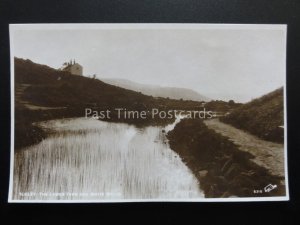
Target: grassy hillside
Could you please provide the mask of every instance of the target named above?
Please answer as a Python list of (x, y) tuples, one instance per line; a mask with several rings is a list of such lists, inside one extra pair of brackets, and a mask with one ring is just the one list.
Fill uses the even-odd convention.
[[(173, 109), (199, 109), (200, 102), (192, 101), (173, 100), (165, 98), (156, 98), (133, 91), (107, 84), (99, 80), (82, 76), (76, 76), (66, 72), (57, 70), (44, 65), (37, 64), (29, 60), (15, 58), (15, 137), (15, 146), (17, 149), (37, 142), (44, 138), (46, 134), (41, 130), (33, 125), (33, 122), (44, 120), (55, 119), (70, 117), (83, 117), (85, 112), (85, 108), (92, 108), (98, 111), (112, 109), (119, 107), (129, 110), (149, 110), (153, 108), (157, 108), (162, 110)], [(125, 121), (140, 126), (152, 124), (161, 125), (170, 121), (164, 119), (160, 121), (137, 120)]]
[(176, 109), (194, 109), (195, 107), (201, 105), (196, 101), (189, 101), (175, 100), (164, 98), (157, 98), (145, 95), (139, 92), (126, 89), (105, 83), (97, 79), (94, 79), (82, 76), (75, 76), (68, 73), (51, 68), (47, 66), (34, 63), (32, 61), (15, 58), (15, 82), (17, 87), (20, 84), (26, 84), (27, 86), (22, 97), (25, 100), (35, 105), (51, 107), (80, 107), (92, 106), (104, 108), (125, 107), (135, 109), (139, 107), (149, 108), (158, 107), (164, 107)]
[(16, 84), (21, 83), (29, 85), (24, 92), (23, 99), (30, 102), (35, 105), (52, 107), (65, 106), (85, 106), (93, 104), (93, 105), (106, 107), (108, 104), (113, 107), (127, 105), (136, 101), (141, 102), (146, 102), (151, 103), (151, 99), (148, 97), (129, 90), (122, 89), (105, 83), (99, 80), (88, 78), (81, 76), (73, 76), (66, 72), (56, 70), (43, 65), (36, 64), (28, 60), (15, 59), (15, 80)]
[(225, 117), (221, 118), (221, 121), (228, 123), (238, 128), (245, 130), (266, 140), (278, 142), (283, 142), (283, 129), (278, 126), (284, 126), (284, 117), (283, 94), (283, 88), (280, 88), (272, 92), (254, 100), (246, 104), (242, 105)]
[[(114, 108), (125, 108), (128, 110), (146, 111), (155, 108), (162, 110), (204, 110), (201, 102), (189, 100), (178, 100), (167, 98), (149, 96), (144, 94), (105, 83), (97, 79), (73, 75), (67, 72), (61, 71), (23, 59), (15, 58), (15, 120), (16, 148), (20, 148), (39, 141), (44, 138), (46, 134), (37, 127), (34, 127), (33, 122), (44, 120), (77, 117), (83, 117), (85, 114), (85, 108), (92, 108), (97, 111), (106, 110), (114, 110)], [(165, 119), (160, 119), (157, 117), (153, 119), (147, 120), (133, 120), (121, 121), (119, 118), (117, 121), (133, 124), (137, 126), (154, 125), (164, 125), (172, 121)], [(230, 104), (226, 102), (213, 102), (207, 104), (208, 110), (219, 110), (226, 111), (235, 108), (238, 104)], [(114, 113), (109, 121), (116, 121)]]

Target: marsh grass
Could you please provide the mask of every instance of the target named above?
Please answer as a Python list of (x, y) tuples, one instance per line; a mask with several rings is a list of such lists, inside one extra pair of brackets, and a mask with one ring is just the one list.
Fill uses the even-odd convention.
[[(159, 199), (202, 198), (203, 194), (199, 189), (199, 183), (192, 173), (181, 160), (179, 156), (170, 149), (168, 143), (164, 141), (164, 135), (160, 127), (148, 127), (140, 129), (130, 125), (111, 123), (90, 119), (79, 118), (75, 119), (55, 120), (39, 123), (40, 127), (54, 130), (52, 135), (38, 144), (27, 148), (15, 154), (13, 199), (24, 200), (87, 200), (134, 199)], [(29, 192), (36, 193), (30, 196), (23, 196), (19, 194)]]

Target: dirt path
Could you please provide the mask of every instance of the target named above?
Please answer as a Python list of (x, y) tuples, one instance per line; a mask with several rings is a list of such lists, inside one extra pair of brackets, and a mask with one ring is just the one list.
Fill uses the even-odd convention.
[(251, 160), (260, 166), (261, 166), (269, 170), (269, 172), (273, 175), (279, 176), (284, 178), (284, 145), (263, 140), (259, 138), (232, 126), (221, 122), (217, 119), (213, 119), (211, 120), (206, 120), (204, 121), (208, 128), (212, 129), (224, 136), (228, 137), (231, 141), (238, 145), (240, 150), (251, 153), (255, 157)]

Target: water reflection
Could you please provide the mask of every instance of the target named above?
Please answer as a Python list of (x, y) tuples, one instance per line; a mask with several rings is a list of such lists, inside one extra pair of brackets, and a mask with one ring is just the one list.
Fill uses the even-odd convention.
[[(75, 119), (54, 120), (40, 123), (41, 127), (54, 129), (56, 133), (39, 143), (15, 154), (13, 199), (18, 200), (95, 200), (150, 199), (165, 199), (202, 198), (203, 194), (199, 188), (198, 182), (192, 173), (181, 160), (179, 156), (170, 149), (161, 128), (157, 127), (149, 127), (138, 129), (131, 125), (105, 122), (91, 119), (79, 118)], [(167, 131), (174, 128), (171, 124), (163, 129)]]

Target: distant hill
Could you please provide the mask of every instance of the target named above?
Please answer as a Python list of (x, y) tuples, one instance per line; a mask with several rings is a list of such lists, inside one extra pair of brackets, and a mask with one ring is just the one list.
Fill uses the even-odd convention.
[(283, 142), (284, 138), (284, 129), (280, 126), (284, 126), (284, 107), (283, 88), (280, 88), (272, 92), (243, 105), (234, 110), (227, 116), (222, 118), (221, 120), (234, 126), (245, 130), (266, 140), (278, 142)]
[(201, 95), (195, 91), (190, 89), (185, 88), (173, 87), (164, 87), (157, 85), (148, 85), (135, 82), (125, 79), (111, 79), (105, 78), (101, 79), (102, 78), (99, 79), (103, 81), (106, 83), (114, 85), (131, 90), (132, 90), (143, 93), (143, 94), (148, 95), (155, 97), (161, 97), (165, 98), (189, 100), (198, 101), (209, 101), (210, 99), (205, 96)]

